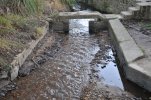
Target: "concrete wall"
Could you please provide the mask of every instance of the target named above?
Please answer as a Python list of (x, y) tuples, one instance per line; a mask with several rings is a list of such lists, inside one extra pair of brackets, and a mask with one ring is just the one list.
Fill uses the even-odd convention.
[(79, 0), (79, 1), (88, 3), (90, 5), (102, 11), (116, 13), (120, 13), (121, 11), (125, 11), (129, 8), (128, 7), (134, 6), (136, 4), (136, 0)]
[(109, 20), (109, 32), (112, 39), (112, 42), (114, 46), (117, 53), (118, 59), (119, 57), (121, 67), (123, 67), (125, 74), (126, 78), (142, 87), (151, 92), (151, 71), (150, 67), (151, 63), (149, 59), (148, 61), (146, 57), (145, 59), (145, 55), (141, 48), (139, 47), (135, 41), (130, 35), (127, 30), (121, 22), (117, 19), (112, 19), (114, 20)]
[(42, 36), (37, 39), (38, 40), (33, 40), (29, 43), (29, 47), (24, 49), (23, 52), (19, 53), (21, 54), (16, 55), (16, 56), (12, 62), (11, 65), (11, 70), (10, 72), (11, 76), (10, 74), (11, 81), (17, 78), (19, 69), (23, 64), (27, 58), (32, 52), (39, 42), (39, 41), (43, 39), (43, 38), (46, 34), (49, 28), (49, 26), (48, 28), (49, 24), (50, 23), (46, 22), (46, 25), (42, 27)]

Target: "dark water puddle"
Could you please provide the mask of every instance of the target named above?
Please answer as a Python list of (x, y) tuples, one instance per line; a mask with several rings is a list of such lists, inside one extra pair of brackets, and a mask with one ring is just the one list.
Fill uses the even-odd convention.
[(112, 49), (108, 49), (110, 50), (107, 50), (106, 55), (108, 58), (105, 62), (104, 60), (104, 64), (97, 64), (98, 68), (100, 71), (97, 73), (99, 73), (99, 77), (101, 77), (102, 78), (104, 83), (110, 85), (118, 87), (124, 90), (123, 84), (121, 78), (117, 65), (115, 61), (115, 56), (114, 58)]

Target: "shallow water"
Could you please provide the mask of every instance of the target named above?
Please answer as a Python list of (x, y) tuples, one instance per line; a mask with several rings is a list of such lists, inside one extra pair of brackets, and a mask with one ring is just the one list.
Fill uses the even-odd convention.
[[(101, 59), (99, 60), (103, 62), (100, 64), (98, 64), (96, 63), (99, 76), (105, 84), (107, 84), (111, 85), (116, 86), (124, 90), (123, 84), (118, 70), (117, 65), (115, 61), (115, 57), (113, 56), (113, 52), (110, 45), (106, 45), (110, 47), (105, 51), (104, 57), (105, 56), (109, 58), (105, 59)], [(90, 36), (89, 33), (89, 28), (88, 30), (89, 25), (88, 21), (93, 21), (94, 19), (74, 19), (70, 20), (70, 35), (73, 36)], [(96, 44), (95, 48), (96, 49), (91, 51), (95, 54), (101, 49), (98, 44)]]
[[(70, 21), (71, 25), (70, 26), (71, 29), (69, 35), (56, 35), (56, 39), (57, 38), (61, 39), (56, 43), (57, 47), (53, 48), (52, 47), (50, 51), (49, 50), (44, 52), (54, 53), (51, 51), (55, 51), (56, 48), (58, 51), (55, 56), (51, 56), (48, 61), (39, 68), (33, 72), (32, 72), (30, 76), (24, 77), (18, 80), (17, 79), (17, 83), (18, 89), (17, 89), (6, 96), (6, 99), (12, 99), (19, 100), (24, 98), (24, 100), (31, 100), (49, 99), (53, 99), (53, 98), (58, 100), (63, 99), (67, 99), (71, 100), (80, 98), (82, 87), (86, 86), (88, 84), (89, 80), (89, 75), (91, 71), (92, 64), (90, 64), (95, 57), (97, 52), (102, 48), (99, 46), (102, 46), (105, 52), (112, 52), (107, 49), (112, 49), (109, 47), (105, 47), (105, 45), (109, 45), (108, 39), (107, 41), (108, 35), (107, 33), (101, 33), (90, 35), (88, 31), (88, 21), (90, 20), (86, 20), (82, 19), (84, 20), (72, 20)], [(103, 57), (102, 55), (99, 57)], [(93, 64), (94, 65), (95, 61)]]
[(80, 100), (83, 88), (94, 81), (101, 82), (101, 83), (118, 87), (124, 90), (126, 85), (122, 83), (123, 79), (121, 79), (121, 77), (119, 73), (118, 66), (117, 66), (110, 42), (110, 38), (108, 32), (106, 31), (95, 34), (89, 34), (88, 23), (88, 21), (93, 20), (95, 19), (72, 19), (74, 20), (70, 20), (70, 31), (68, 35), (55, 33), (54, 37), (55, 35), (56, 40), (53, 46), (48, 48), (43, 51), (42, 56), (43, 56), (47, 58), (47, 60), (44, 64), (40, 66), (28, 76), (21, 78), (17, 80), (16, 81), (18, 88), (10, 93), (8, 93), (6, 97), (2, 98), (5, 100)]
[(100, 64), (98, 64), (99, 69), (100, 71), (99, 72), (99, 76), (103, 78), (104, 83), (107, 84), (118, 87), (124, 90), (123, 84), (121, 78), (121, 77), (118, 70), (117, 65), (115, 62), (115, 57), (113, 55), (113, 51), (110, 49), (109, 49), (106, 54), (106, 55), (111, 58), (107, 59), (107, 61), (105, 61), (106, 65)]

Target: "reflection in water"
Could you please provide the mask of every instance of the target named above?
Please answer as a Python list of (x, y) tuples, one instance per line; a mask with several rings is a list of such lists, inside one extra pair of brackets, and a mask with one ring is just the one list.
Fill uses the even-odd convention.
[(75, 36), (89, 36), (89, 21), (93, 21), (95, 19), (72, 19), (69, 21), (70, 23), (69, 27), (70, 31), (69, 30), (70, 35)]
[(104, 64), (98, 64), (99, 70), (100, 68), (99, 76), (103, 78), (104, 83), (107, 84), (119, 87), (122, 89), (124, 89), (123, 84), (121, 80), (121, 79), (117, 66), (115, 62), (115, 57), (114, 59), (113, 53), (111, 49), (108, 49), (106, 54), (108, 58), (105, 62), (105, 66)]
[[(106, 54), (101, 55), (103, 56), (107, 56), (104, 58), (107, 58), (102, 60), (104, 60), (101, 64), (97, 64), (98, 66), (99, 73), (98, 71), (98, 73), (104, 83), (107, 84), (119, 87), (119, 88), (124, 89), (123, 84), (121, 80), (121, 79), (117, 66), (115, 62), (115, 57), (113, 55), (112, 49), (110, 48), (108, 48), (105, 53)], [(70, 20), (70, 35), (73, 36), (78, 36), (76, 37), (83, 36), (90, 36), (89, 33), (89, 21), (93, 21), (95, 19), (74, 19)], [(95, 54), (101, 49), (98, 44), (95, 44), (93, 48), (95, 49), (91, 50), (93, 53), (94, 54)]]

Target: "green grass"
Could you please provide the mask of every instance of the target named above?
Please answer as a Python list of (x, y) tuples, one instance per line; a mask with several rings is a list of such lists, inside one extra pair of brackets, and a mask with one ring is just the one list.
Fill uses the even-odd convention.
[(141, 22), (138, 24), (143, 28), (149, 30), (151, 30), (151, 23)]
[(16, 31), (16, 30), (12, 28), (1, 28), (0, 31), (0, 37), (7, 37), (8, 35), (12, 35), (17, 32)]
[(11, 11), (11, 12), (23, 15), (27, 15), (31, 14), (40, 13), (43, 9), (43, 0), (1, 0), (0, 6), (1, 8), (5, 8), (8, 7)]
[(40, 37), (40, 35), (41, 37), (44, 31), (44, 28), (42, 27), (38, 27), (35, 29), (35, 33), (34, 36), (36, 39)]
[(151, 30), (151, 23), (146, 25), (145, 24), (145, 28)]
[(61, 3), (68, 4), (66, 5), (73, 6), (76, 2), (76, 0), (61, 0)]
[(0, 16), (0, 25), (2, 25), (4, 27), (8, 28), (12, 28), (12, 22), (3, 16)]
[(18, 29), (24, 28), (24, 26), (25, 26), (27, 22), (26, 18), (23, 17), (23, 16), (12, 14), (7, 14), (3, 16), (0, 16), (0, 37), (4, 37), (2, 36), (6, 35), (4, 36), (13, 35), (12, 33), (16, 33)]
[(22, 48), (24, 46), (22, 44), (17, 42), (6, 39), (2, 38), (0, 38), (0, 48), (6, 50), (11, 50), (13, 48)]
[(26, 24), (27, 26), (27, 18), (23, 16), (14, 14), (8, 14), (10, 15), (5, 15), (6, 18), (12, 22), (12, 25), (15, 26), (13, 27), (17, 29), (18, 28), (22, 29), (25, 28)]
[(100, 9), (104, 12), (109, 12), (109, 5), (107, 1), (103, 1), (102, 5), (100, 5)]

